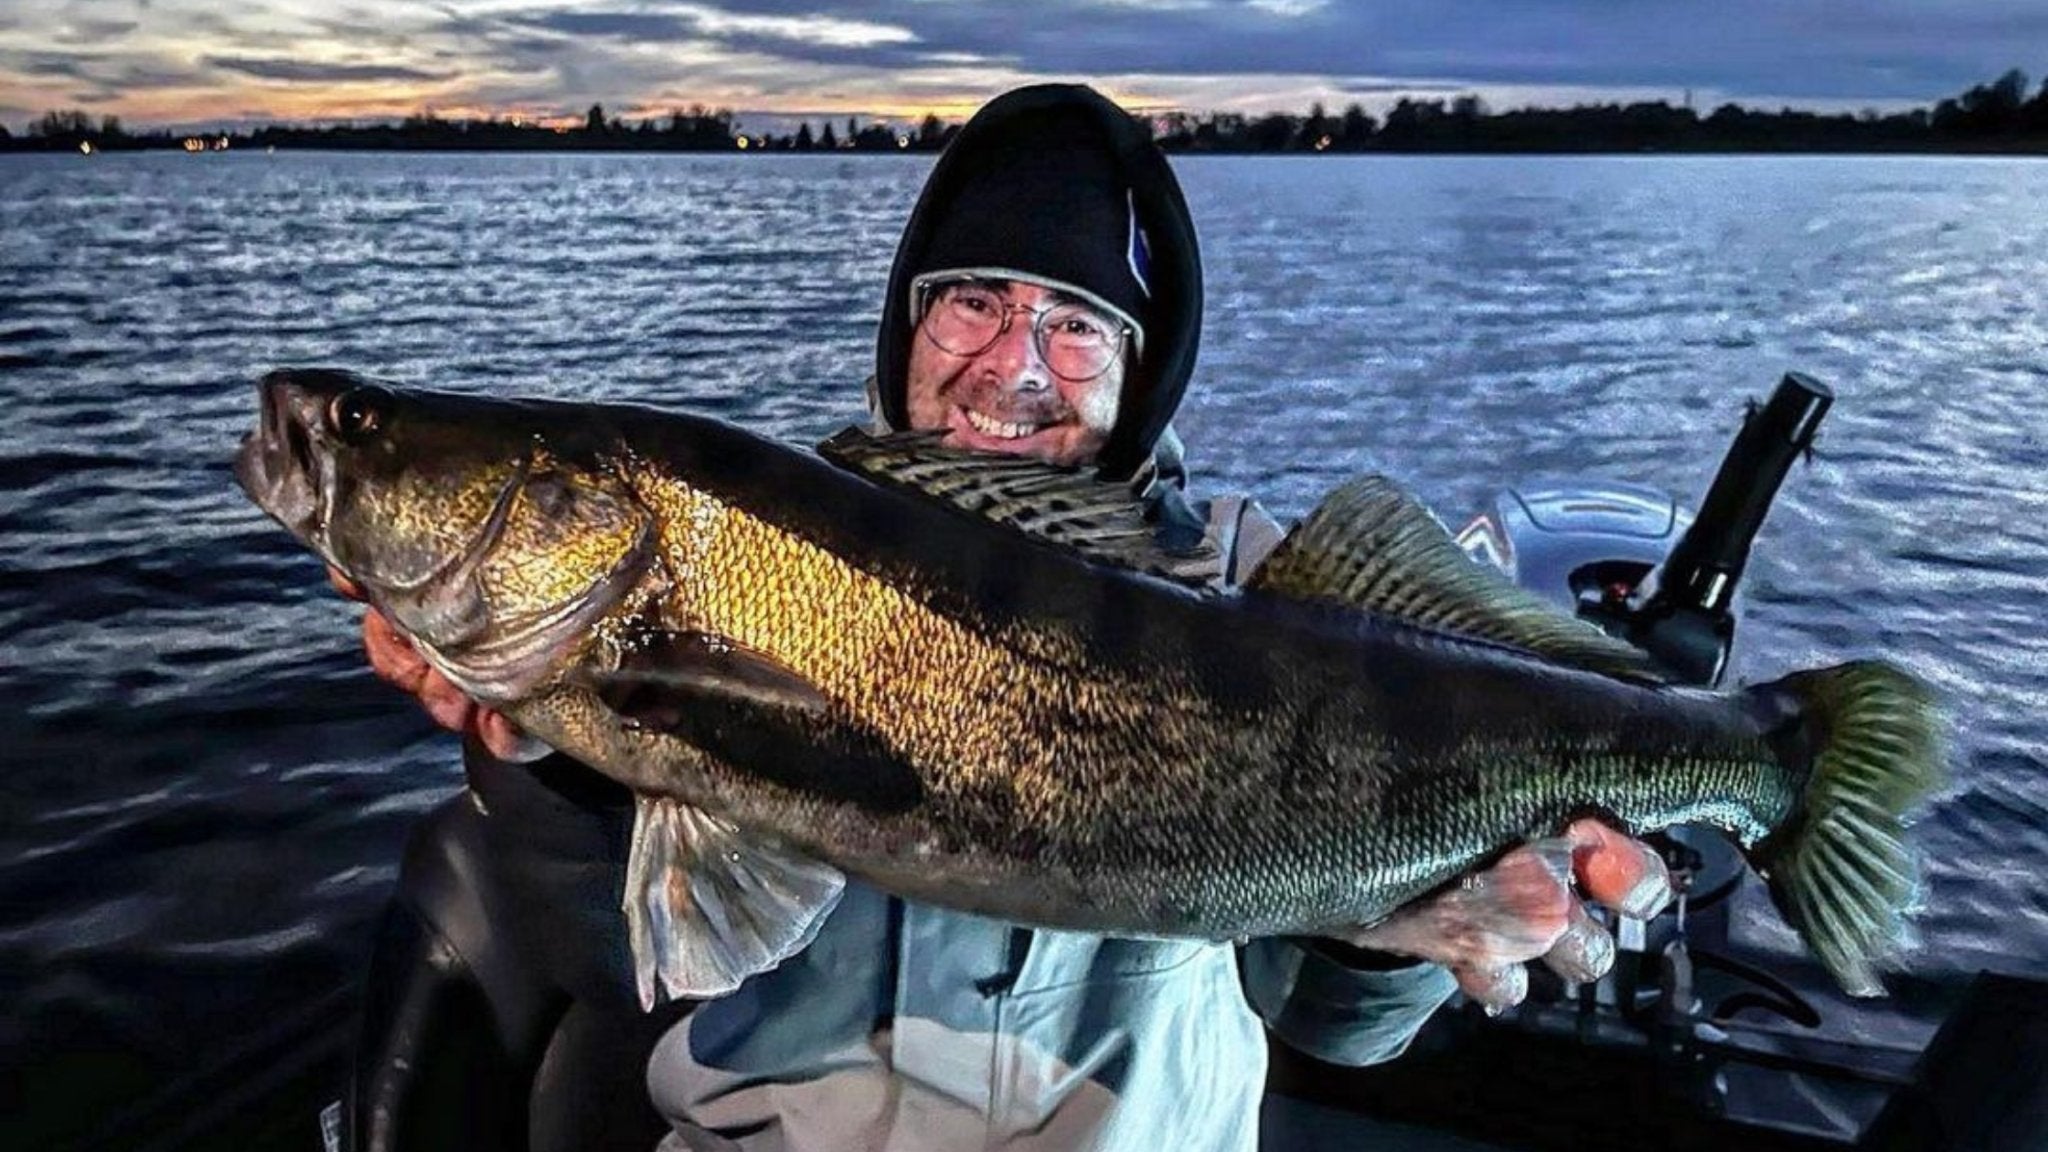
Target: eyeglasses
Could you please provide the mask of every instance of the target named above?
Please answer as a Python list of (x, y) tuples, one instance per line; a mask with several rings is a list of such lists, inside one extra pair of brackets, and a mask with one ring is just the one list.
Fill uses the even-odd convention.
[(1105, 316), (1098, 310), (1080, 302), (1063, 302), (1041, 310), (1026, 305), (1008, 303), (997, 290), (980, 280), (955, 280), (928, 286), (922, 330), (940, 349), (957, 356), (975, 356), (989, 349), (1010, 329), (1013, 313), (1031, 314), (1033, 340), (1040, 357), (1053, 374), (1071, 382), (1086, 382), (1102, 376), (1118, 360), (1130, 327)]

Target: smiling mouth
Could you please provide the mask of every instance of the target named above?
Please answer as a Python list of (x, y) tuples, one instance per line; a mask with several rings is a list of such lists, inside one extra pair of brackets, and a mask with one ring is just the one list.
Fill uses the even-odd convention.
[(963, 406), (961, 410), (970, 426), (983, 435), (999, 439), (1013, 440), (1026, 438), (1047, 426), (1038, 423), (1000, 421)]

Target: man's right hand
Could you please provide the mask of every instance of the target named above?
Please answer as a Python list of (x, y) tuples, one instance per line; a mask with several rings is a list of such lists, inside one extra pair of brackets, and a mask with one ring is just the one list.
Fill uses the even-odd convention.
[(1606, 973), (1616, 953), (1613, 938), (1584, 910), (1581, 895), (1640, 920), (1657, 915), (1673, 897), (1666, 865), (1656, 850), (1595, 819), (1574, 821), (1561, 836), (1516, 848), (1491, 866), (1440, 893), (1409, 904), (1377, 924), (1338, 937), (1351, 945), (1437, 962), (1449, 968), (1468, 997), (1496, 1011), (1520, 1002), (1528, 991), (1527, 963), (1540, 960), (1569, 981), (1595, 981)]
[[(519, 728), (502, 714), (475, 703), (419, 655), (412, 644), (377, 609), (367, 610), (363, 622), (364, 647), (373, 670), (383, 679), (415, 697), (439, 726), (457, 733), (476, 736), (491, 753), (501, 759), (517, 759), (526, 743)], [(360, 587), (337, 569), (328, 567), (329, 582), (346, 598), (359, 601), (365, 599)]]

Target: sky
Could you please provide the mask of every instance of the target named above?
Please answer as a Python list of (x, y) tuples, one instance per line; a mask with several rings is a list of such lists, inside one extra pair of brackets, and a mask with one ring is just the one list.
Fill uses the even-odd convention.
[(271, 121), (389, 120), (417, 113), (579, 118), (592, 103), (632, 120), (698, 104), (736, 111), (743, 127), (780, 132), (799, 119), (962, 119), (989, 96), (1041, 79), (1090, 82), (1134, 110), (1303, 111), (1318, 100), (1334, 112), (1355, 101), (1378, 113), (1402, 96), (1480, 95), (1491, 109), (1650, 99), (1832, 111), (1926, 106), (2019, 66), (2035, 78), (2048, 69), (2048, 1), (2026, 0), (851, 0), (239, 0), (0, 0), (0, 121), (17, 131), (47, 109), (78, 108), (137, 127), (232, 127)]

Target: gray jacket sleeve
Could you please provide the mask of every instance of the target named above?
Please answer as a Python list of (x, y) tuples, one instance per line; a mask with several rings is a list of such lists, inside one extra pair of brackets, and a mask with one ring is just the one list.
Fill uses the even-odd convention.
[[(1268, 938), (1251, 941), (1241, 950), (1243, 982), (1249, 1003), (1276, 1036), (1296, 1049), (1333, 1064), (1364, 1065), (1389, 1060), (1401, 1054), (1427, 1019), (1456, 989), (1448, 969), (1424, 962), (1404, 964), (1389, 956), (1385, 967), (1356, 967), (1297, 938)], [(1222, 497), (1208, 502), (1208, 535), (1222, 562), (1216, 583), (1227, 587), (1241, 584), (1286, 533), (1258, 503), (1242, 497)]]
[(1385, 970), (1354, 968), (1295, 939), (1275, 937), (1249, 941), (1241, 951), (1243, 982), (1249, 1003), (1277, 1037), (1297, 1049), (1326, 1062), (1356, 1066), (1382, 1062), (1400, 1055), (1430, 1016), (1455, 991), (1455, 982), (1447, 968), (1422, 962)]

